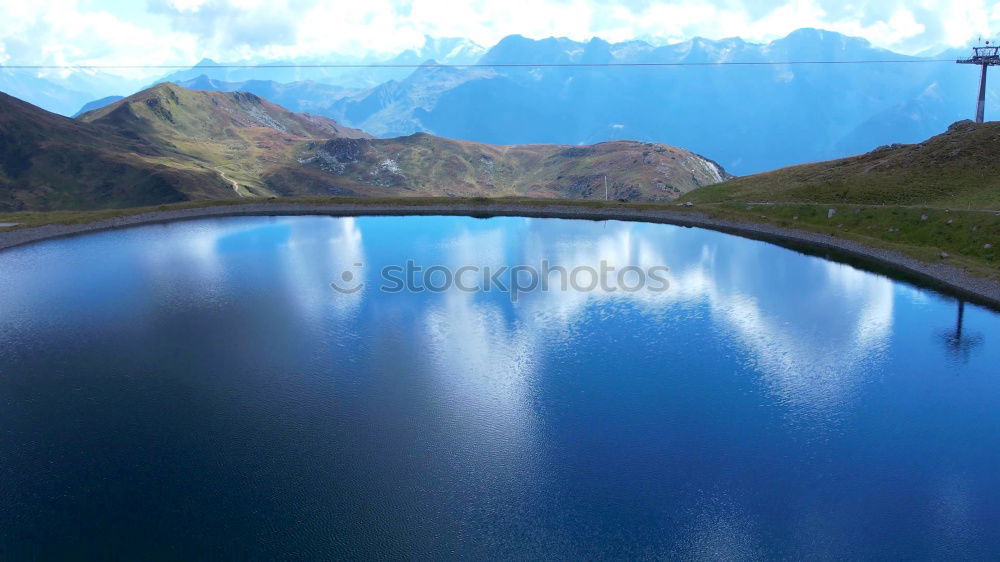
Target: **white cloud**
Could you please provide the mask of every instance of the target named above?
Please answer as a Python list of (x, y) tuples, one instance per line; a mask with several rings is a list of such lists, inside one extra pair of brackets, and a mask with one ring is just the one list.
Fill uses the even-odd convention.
[(188, 34), (157, 34), (150, 27), (124, 20), (108, 10), (82, 8), (77, 0), (53, 0), (42, 3), (20, 3), (4, 6), (0, 15), (0, 52), (4, 52), (8, 64), (117, 64), (128, 65), (155, 64), (182, 57), (186, 59), (197, 46)]
[(977, 36), (1000, 30), (1000, 7), (997, 0), (857, 0), (846, 4), (838, 0), (715, 0), (674, 0), (662, 2), (647, 0), (469, 0), (465, 2), (434, 0), (379, 0), (324, 2), (317, 0), (148, 0), (145, 11), (118, 0), (54, 0), (45, 2), (5, 2), (0, 9), (0, 60), (13, 64), (190, 64), (204, 57), (228, 60), (327, 55), (334, 52), (353, 56), (376, 53), (391, 53), (421, 45), (424, 35), (466, 37), (488, 47), (513, 32), (535, 38), (565, 36), (582, 41), (596, 35), (612, 41), (640, 38), (663, 43), (698, 36), (713, 38), (737, 36), (756, 41), (769, 41), (800, 27), (818, 27), (864, 37), (876, 45), (910, 53), (964, 44)]

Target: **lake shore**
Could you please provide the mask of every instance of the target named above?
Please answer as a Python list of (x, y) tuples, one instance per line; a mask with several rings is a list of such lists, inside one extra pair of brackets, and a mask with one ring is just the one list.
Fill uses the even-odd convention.
[(1000, 310), (1000, 281), (971, 276), (962, 269), (944, 262), (930, 263), (893, 251), (830, 235), (755, 222), (712, 217), (691, 208), (655, 206), (574, 204), (569, 202), (547, 201), (458, 200), (432, 202), (402, 199), (397, 201), (382, 200), (341, 202), (278, 201), (210, 204), (190, 207), (150, 209), (77, 223), (29, 225), (0, 232), (0, 250), (45, 240), (134, 226), (203, 218), (238, 216), (278, 216), (301, 215), (356, 216), (443, 215), (482, 217), (499, 216), (518, 216), (538, 218), (638, 221), (709, 229), (774, 243), (805, 253), (818, 255), (896, 277), (996, 309)]

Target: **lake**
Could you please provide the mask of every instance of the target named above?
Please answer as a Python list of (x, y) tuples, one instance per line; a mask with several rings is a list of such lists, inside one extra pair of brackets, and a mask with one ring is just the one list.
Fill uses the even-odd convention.
[[(721, 233), (657, 224), (514, 218), (408, 217), (241, 217), (151, 225), (38, 243), (0, 252), (0, 557), (173, 559), (464, 558), (947, 559), (996, 557), (1000, 544), (1000, 314), (955, 299), (832, 261)], [(532, 287), (516, 293), (496, 287), (443, 287), (458, 267), (538, 266), (544, 262), (573, 271), (599, 267), (631, 268), (632, 286), (653, 267), (668, 268), (666, 289)], [(384, 271), (410, 263), (436, 270), (428, 285), (385, 291)]]

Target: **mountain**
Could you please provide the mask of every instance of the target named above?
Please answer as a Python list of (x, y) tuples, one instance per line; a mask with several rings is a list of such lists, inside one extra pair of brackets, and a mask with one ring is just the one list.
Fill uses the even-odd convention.
[[(486, 76), (495, 76), (494, 71), (487, 69), (462, 70), (430, 62), (423, 65), (402, 80), (390, 80), (372, 89), (353, 89), (312, 81), (282, 83), (271, 80), (252, 80), (233, 82), (214, 79), (205, 74), (176, 83), (185, 88), (200, 91), (227, 92), (243, 91), (252, 93), (291, 110), (338, 118), (342, 122), (351, 122), (352, 126), (366, 130), (377, 136), (399, 136), (422, 132), (420, 125), (411, 119), (413, 109), (428, 110), (435, 106), (439, 94), (466, 81)], [(91, 103), (98, 107), (106, 106), (103, 99)]]
[(181, 201), (191, 198), (210, 198), (224, 196), (229, 188), (216, 173), (195, 164), (178, 160), (169, 150), (110, 128), (86, 124), (48, 112), (0, 92), (0, 210), (8, 211), (137, 206)]
[[(563, 38), (531, 39), (514, 34), (487, 50), (466, 39), (425, 38), (421, 47), (391, 55), (352, 57), (333, 53), (320, 57), (265, 61), (249, 60), (242, 63), (268, 65), (263, 68), (226, 68), (210, 59), (162, 78), (195, 89), (213, 91), (249, 91), (295, 111), (315, 113), (384, 138), (422, 132), (439, 136), (492, 144), (588, 144), (625, 138), (678, 146), (711, 155), (728, 170), (743, 174), (864, 153), (883, 144), (920, 142), (955, 121), (972, 116), (978, 84), (976, 68), (950, 62), (966, 54), (963, 48), (916, 58), (873, 47), (865, 40), (823, 30), (802, 29), (769, 43), (755, 43), (736, 38), (713, 40), (697, 37), (677, 44), (655, 45), (641, 41), (609, 42), (596, 38), (583, 42)], [(126, 90), (97, 74), (73, 73), (65, 79), (50, 75), (35, 84), (33, 74), (1, 70), (0, 90), (70, 115), (85, 101)], [(756, 62), (778, 63), (794, 61), (899, 61), (903, 64), (621, 67), (587, 68), (441, 67), (445, 64), (678, 63)], [(321, 65), (420, 64), (419, 68), (340, 68)], [(1000, 102), (1000, 86), (990, 82), (987, 114)]]
[(303, 142), (326, 140), (336, 137), (357, 138), (367, 137), (367, 133), (341, 126), (327, 118), (291, 112), (248, 92), (221, 93), (192, 91), (166, 82), (97, 110), (81, 115), (79, 121), (102, 126), (149, 144), (174, 151), (180, 160), (197, 163), (244, 187), (234, 187), (236, 194), (245, 195), (252, 192), (270, 195), (276, 194), (267, 185), (267, 178), (275, 171), (287, 166), (297, 166), (296, 153)]
[[(191, 68), (174, 72), (162, 77), (157, 82), (183, 83), (203, 75), (215, 81), (236, 83), (251, 81), (270, 81), (285, 84), (296, 82), (311, 82), (338, 86), (348, 89), (360, 89), (369, 88), (388, 81), (404, 79), (412, 70), (405, 68), (392, 68), (391, 65), (418, 65), (433, 60), (443, 64), (465, 64), (474, 63), (485, 53), (485, 49), (470, 40), (462, 38), (438, 38), (426, 36), (420, 46), (394, 54), (372, 54), (358, 57), (336, 53), (328, 53), (323, 55), (280, 60), (250, 60), (219, 62), (205, 58)], [(357, 65), (388, 65), (380, 68), (358, 68)]]
[(20, 69), (5, 69), (0, 66), (0, 92), (19, 99), (27, 100), (32, 104), (44, 107), (51, 111), (65, 115), (70, 115), (80, 107), (95, 97), (90, 93), (73, 90), (49, 80)]
[(377, 139), (323, 117), (292, 112), (249, 92), (201, 92), (166, 82), (80, 116), (76, 121), (58, 116), (4, 95), (0, 126), (0, 210), (45, 210), (135, 206), (187, 200), (266, 196), (341, 195), (360, 196), (451, 195), (522, 195), (604, 199), (606, 181), (609, 196), (622, 199), (671, 200), (693, 189), (732, 177), (716, 164), (689, 152), (651, 143), (619, 142), (586, 147), (550, 146), (495, 146), (455, 141), (419, 134), (393, 139)]
[(0, 91), (52, 112), (68, 116), (78, 112), (81, 107), (97, 99), (121, 92), (131, 92), (141, 88), (145, 81), (92, 70), (77, 70), (70, 72), (28, 69), (6, 68), (0, 65)]
[(723, 184), (711, 186), (690, 195), (691, 200), (707, 203), (732, 201), (780, 203), (829, 203), (892, 205), (924, 205), (965, 209), (1000, 209), (1000, 122), (977, 124), (971, 121), (961, 121), (950, 126), (946, 132), (916, 144), (883, 146), (863, 155), (833, 161), (797, 166), (757, 175), (738, 178)]
[[(422, 65), (401, 81), (392, 80), (367, 91), (343, 98), (330, 105), (324, 114), (364, 129), (378, 136), (395, 136), (429, 131), (418, 117), (434, 110), (443, 95), (471, 81), (488, 80), (497, 76), (495, 70), (479, 68), (463, 69), (438, 65), (432, 62)], [(480, 109), (489, 110), (492, 104), (490, 98), (482, 97), (454, 109), (456, 119), (490, 119), (498, 116), (478, 115)], [(545, 143), (543, 135), (525, 142)], [(492, 144), (519, 144), (504, 139)], [(531, 126), (525, 119), (519, 126)]]
[[(337, 102), (325, 115), (384, 137), (421, 131), (447, 137), (496, 144), (544, 143), (585, 144), (622, 138), (665, 143), (712, 155), (729, 170), (744, 174), (861, 153), (883, 144), (920, 141), (973, 112), (978, 76), (974, 68), (949, 63), (959, 52), (944, 53), (945, 62), (934, 62), (873, 47), (867, 41), (827, 31), (804, 28), (764, 45), (735, 38), (712, 40), (698, 38), (659, 47), (638, 40), (612, 44), (597, 38), (582, 43), (563, 38), (535, 40), (519, 36), (508, 36), (483, 55), (481, 64), (639, 63), (682, 63), (901, 60), (905, 64), (809, 64), (795, 65), (566, 68), (562, 67), (439, 69), (439, 80), (431, 75), (431, 67), (418, 68), (409, 78), (380, 85)], [(990, 87), (990, 103), (998, 99), (998, 88)]]
[[(305, 82), (340, 86), (342, 96), (359, 89), (370, 88), (391, 80), (402, 80), (412, 71), (406, 68), (349, 68), (353, 64), (420, 64), (433, 59), (443, 64), (466, 64), (476, 62), (486, 50), (470, 40), (462, 38), (442, 38), (425, 36), (422, 45), (400, 52), (357, 56), (334, 53), (280, 60), (254, 58), (223, 63), (206, 58), (189, 68), (173, 72), (156, 79), (147, 74), (120, 74), (89, 69), (56, 70), (19, 69), (0, 66), (0, 91), (61, 115), (76, 115), (97, 108), (84, 106), (126, 92), (135, 92), (159, 82), (183, 83), (203, 75), (215, 81), (237, 83), (252, 81), (270, 81), (282, 84)], [(245, 65), (253, 68), (225, 68), (229, 65)], [(307, 102), (301, 110), (316, 112)], [(344, 65), (338, 68), (327, 65)]]
[(275, 132), (293, 138), (328, 138), (336, 136), (367, 137), (367, 133), (341, 126), (329, 119), (308, 114), (295, 113), (248, 92), (219, 93), (194, 91), (166, 82), (80, 116), (79, 120), (90, 123), (111, 124), (119, 128), (148, 138), (181, 142), (197, 141), (216, 142), (230, 142), (235, 139), (248, 140), (259, 131)]
[(392, 139), (335, 139), (322, 144), (308, 147), (303, 163), (333, 175), (394, 190), (398, 193), (457, 196), (532, 196), (580, 199), (604, 199), (606, 195), (612, 199), (635, 200), (670, 200), (702, 186), (716, 183), (732, 177), (715, 163), (685, 151), (662, 145), (623, 141), (602, 143), (584, 147), (549, 145), (497, 146), (443, 139), (423, 133)]
[(73, 115), (74, 118), (91, 111), (107, 106), (124, 98), (124, 96), (115, 95), (109, 96), (92, 101), (85, 104)]
[[(935, 68), (936, 72), (922, 83), (925, 87), (911, 95), (868, 117), (837, 143), (834, 151), (838, 154), (859, 154), (881, 144), (918, 142), (943, 130), (954, 122), (973, 116), (978, 92), (979, 71), (974, 67), (946, 62)], [(965, 50), (950, 50), (933, 57), (938, 60), (953, 60), (969, 55)], [(987, 108), (996, 108), (1000, 103), (1000, 88), (990, 87), (988, 91)], [(890, 138), (890, 132), (896, 136)]]
[(200, 91), (233, 92), (241, 91), (252, 93), (269, 101), (293, 111), (321, 115), (328, 115), (334, 113), (331, 108), (344, 98), (356, 94), (357, 90), (311, 81), (284, 83), (267, 80), (251, 80), (240, 82), (229, 82), (213, 79), (204, 74), (176, 84), (187, 89)]
[[(563, 38), (531, 39), (513, 34), (486, 51), (468, 40), (425, 38), (423, 47), (388, 57), (353, 58), (336, 55), (267, 63), (267, 68), (222, 68), (211, 59), (165, 78), (193, 89), (216, 91), (250, 91), (296, 111), (315, 113), (384, 138), (422, 132), (444, 137), (491, 144), (589, 144), (626, 138), (681, 147), (711, 155), (729, 171), (745, 174), (864, 153), (880, 145), (918, 142), (973, 114), (978, 83), (977, 69), (951, 62), (966, 53), (962, 48), (935, 54), (932, 58), (907, 56), (876, 48), (865, 40), (823, 30), (802, 29), (769, 43), (752, 43), (739, 38), (713, 40), (697, 37), (677, 44), (655, 45), (642, 41), (608, 42), (598, 38), (583, 42)], [(486, 64), (632, 63), (705, 64), (709, 66), (484, 68), (440, 66), (475, 62)], [(285, 68), (290, 64), (360, 64), (421, 64), (419, 68)], [(752, 66), (711, 66), (720, 62), (786, 63), (792, 61), (876, 61), (899, 61), (895, 64), (767, 64)], [(1000, 87), (990, 82), (988, 112), (1000, 101)]]

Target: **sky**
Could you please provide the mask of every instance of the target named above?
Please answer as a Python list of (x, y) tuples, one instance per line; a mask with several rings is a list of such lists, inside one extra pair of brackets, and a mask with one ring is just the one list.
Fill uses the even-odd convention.
[(611, 41), (642, 39), (658, 44), (685, 40), (695, 36), (719, 38), (736, 36), (763, 43), (803, 27), (823, 28), (867, 39), (875, 45), (908, 54), (937, 52), (945, 48), (965, 46), (980, 36), (1000, 35), (1000, 0), (567, 0), (46, 0), (40, 1), (0, 0), (0, 64), (193, 64), (205, 57), (227, 62), (321, 56), (332, 52), (356, 57), (386, 55), (422, 45), (425, 36), (466, 37), (487, 48), (509, 33), (536, 38), (560, 35), (583, 41), (595, 36)]

